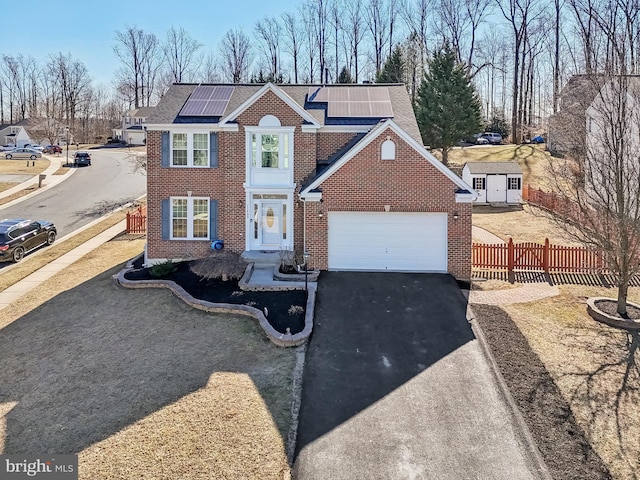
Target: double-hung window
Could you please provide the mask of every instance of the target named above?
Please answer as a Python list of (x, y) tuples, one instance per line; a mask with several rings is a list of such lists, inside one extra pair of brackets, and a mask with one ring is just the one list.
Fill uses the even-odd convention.
[(171, 165), (177, 167), (208, 167), (210, 162), (209, 155), (210, 150), (209, 141), (210, 137), (208, 133), (199, 133), (173, 132), (171, 135)]
[(291, 145), (290, 144), (291, 134), (287, 133), (251, 133), (250, 143), (251, 145), (251, 166), (258, 168), (288, 169), (289, 167)]
[(171, 239), (208, 239), (210, 229), (209, 228), (210, 216), (209, 207), (210, 203), (208, 198), (192, 197), (171, 197)]

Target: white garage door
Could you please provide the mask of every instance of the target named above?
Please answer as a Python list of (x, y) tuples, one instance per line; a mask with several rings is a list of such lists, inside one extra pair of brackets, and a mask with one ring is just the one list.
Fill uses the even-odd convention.
[(443, 213), (346, 212), (330, 212), (328, 220), (329, 225), (328, 246), (328, 269), (333, 270), (346, 270), (447, 272), (447, 215)]

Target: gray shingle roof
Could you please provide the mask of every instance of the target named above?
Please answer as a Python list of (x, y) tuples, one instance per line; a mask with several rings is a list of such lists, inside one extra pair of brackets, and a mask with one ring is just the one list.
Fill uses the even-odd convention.
[(471, 174), (522, 174), (522, 170), (517, 162), (506, 161), (508, 162), (467, 162), (466, 166)]
[[(418, 142), (422, 144), (421, 137), (409, 95), (404, 85), (398, 84), (356, 84), (350, 85), (340, 84), (335, 87), (364, 88), (388, 88), (394, 115), (392, 120)], [(198, 84), (174, 84), (167, 91), (151, 114), (147, 118), (146, 123), (150, 125), (159, 124), (184, 123), (177, 121), (178, 114), (191, 94)], [(240, 84), (235, 86), (234, 91), (224, 112), (223, 117), (231, 113), (245, 102), (254, 94), (262, 88), (262, 84)], [(309, 87), (319, 85), (284, 85), (277, 86), (304, 109)], [(307, 108), (306, 111), (321, 125), (325, 125), (325, 110), (316, 108)], [(377, 119), (367, 120), (358, 119), (349, 123), (358, 125), (377, 124)], [(215, 117), (209, 120), (213, 123), (217, 122), (219, 118)], [(334, 85), (327, 85), (326, 88), (330, 88)]]

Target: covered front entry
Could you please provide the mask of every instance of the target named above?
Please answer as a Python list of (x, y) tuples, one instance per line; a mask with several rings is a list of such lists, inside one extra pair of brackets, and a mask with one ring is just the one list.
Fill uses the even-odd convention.
[(328, 270), (400, 271), (415, 272), (447, 272), (447, 213), (393, 212), (330, 212), (328, 219), (329, 226), (328, 239)]
[(286, 194), (252, 194), (248, 238), (248, 250), (264, 250), (264, 249), (275, 250), (282, 248), (289, 248), (292, 243), (292, 239), (289, 233), (292, 229), (289, 223), (291, 220), (289, 214), (291, 210), (289, 204), (289, 196)]

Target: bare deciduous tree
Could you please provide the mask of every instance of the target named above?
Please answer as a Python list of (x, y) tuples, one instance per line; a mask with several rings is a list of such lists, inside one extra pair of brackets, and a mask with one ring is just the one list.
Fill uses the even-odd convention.
[(128, 93), (135, 108), (149, 105), (154, 93), (154, 86), (159, 66), (159, 43), (157, 38), (154, 34), (145, 32), (141, 29), (132, 26), (127, 28), (124, 32), (116, 31), (116, 43), (112, 49), (123, 65), (116, 74), (120, 90)]
[(301, 35), (299, 31), (299, 25), (295, 16), (290, 13), (285, 13), (282, 18), (283, 22), (283, 30), (285, 37), (284, 47), (291, 57), (293, 66), (293, 80), (297, 85), (299, 76), (299, 59), (301, 48)]
[(162, 46), (163, 57), (166, 63), (171, 83), (193, 81), (199, 66), (198, 61), (197, 52), (203, 45), (196, 40), (182, 27), (178, 28), (172, 27), (167, 31), (165, 40)]
[(250, 60), (251, 41), (241, 30), (229, 30), (223, 38), (220, 52), (223, 59), (225, 72), (230, 81), (235, 84), (240, 83), (247, 79)]
[(388, 11), (385, 7), (385, 0), (369, 0), (365, 12), (365, 21), (370, 34), (373, 47), (375, 73), (379, 72), (383, 66), (385, 48), (389, 40), (388, 33), (390, 22), (389, 23)]
[(573, 205), (568, 211), (551, 215), (573, 238), (604, 253), (609, 267), (616, 277), (618, 290), (618, 313), (625, 315), (629, 282), (640, 270), (640, 153), (640, 83), (627, 75), (590, 75), (590, 85), (595, 93), (595, 98), (587, 112), (587, 132), (571, 160), (565, 163), (551, 162), (550, 167), (554, 181), (554, 191), (569, 205)]
[(258, 41), (259, 47), (269, 61), (269, 67), (268, 74), (270, 78), (275, 79), (279, 77), (281, 73), (280, 62), (280, 49), (281, 27), (279, 21), (273, 17), (269, 17), (257, 22), (255, 27), (255, 31)]

